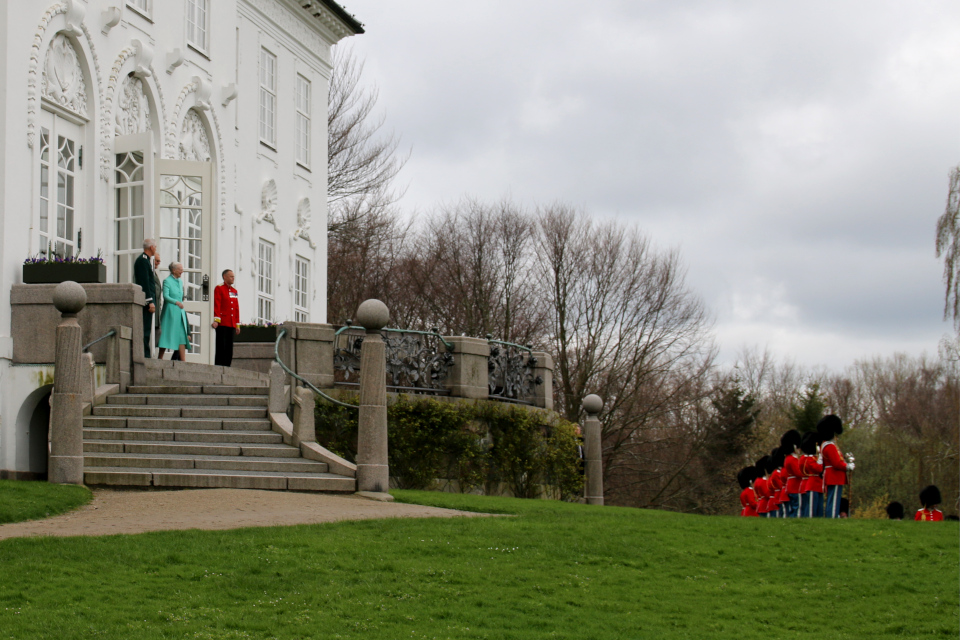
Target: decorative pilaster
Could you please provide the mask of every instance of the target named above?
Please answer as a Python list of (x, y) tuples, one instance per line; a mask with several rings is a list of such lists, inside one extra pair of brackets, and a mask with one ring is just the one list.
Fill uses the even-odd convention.
[(52, 394), (50, 432), (51, 447), (48, 468), (49, 482), (63, 484), (83, 484), (83, 454), (82, 431), (83, 376), (81, 355), (82, 343), (82, 331), (76, 316), (86, 305), (86, 293), (81, 285), (71, 280), (57, 285), (53, 295), (54, 305), (61, 314), (61, 320), (56, 330), (54, 389)]
[(385, 347), (380, 331), (389, 322), (389, 311), (385, 304), (379, 300), (371, 299), (363, 302), (358, 308), (357, 322), (367, 330), (361, 348), (360, 385), (360, 402), (358, 426), (357, 491), (383, 495), (388, 493), (389, 485), (387, 408), (386, 395), (386, 363)]
[(582, 406), (587, 415), (582, 428), (584, 441), (585, 473), (586, 479), (585, 486), (585, 497), (587, 504), (604, 505), (603, 482), (601, 425), (598, 416), (603, 407), (603, 400), (595, 394), (589, 394), (583, 400)]

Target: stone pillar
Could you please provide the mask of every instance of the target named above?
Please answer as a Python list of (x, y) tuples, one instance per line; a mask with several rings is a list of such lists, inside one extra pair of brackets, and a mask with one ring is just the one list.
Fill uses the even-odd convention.
[(595, 394), (589, 394), (583, 400), (582, 406), (587, 415), (583, 425), (585, 468), (585, 497), (587, 504), (604, 505), (602, 458), (601, 426), (598, 416), (603, 407), (603, 400)]
[(315, 425), (315, 401), (314, 392), (308, 388), (298, 386), (294, 393), (294, 407), (292, 444), (298, 448), (302, 442), (316, 442)]
[(389, 489), (388, 441), (386, 390), (385, 345), (379, 332), (389, 322), (389, 311), (385, 304), (379, 300), (371, 299), (363, 302), (358, 309), (357, 322), (367, 330), (361, 348), (360, 383), (360, 401), (358, 425), (357, 491), (384, 495)]
[(534, 369), (534, 378), (539, 377), (542, 381), (541, 385), (536, 385), (534, 389), (534, 404), (535, 406), (553, 410), (553, 381), (554, 363), (551, 355), (545, 352), (533, 352), (532, 356), (538, 361)]
[(295, 369), (296, 373), (312, 384), (319, 388), (334, 388), (334, 371), (333, 367), (334, 353), (334, 335), (335, 331), (332, 325), (322, 324), (296, 324), (296, 365)]
[(444, 339), (454, 345), (454, 361), (444, 385), (450, 392), (451, 396), (464, 398), (479, 399), (487, 399), (489, 395), (489, 372), (488, 363), (490, 352), (489, 342), (485, 339), (459, 336), (451, 336)]
[(107, 342), (106, 375), (106, 384), (119, 384), (119, 393), (125, 393), (132, 380), (132, 328), (124, 326), (113, 326), (109, 328), (116, 332)]
[(92, 406), (95, 397), (96, 387), (96, 370), (93, 355), (88, 353), (81, 353), (81, 360), (82, 402)]
[(270, 413), (274, 413), (285, 414), (288, 406), (287, 398), (285, 390), (287, 379), (287, 375), (278, 363), (274, 361), (270, 367), (269, 395), (268, 396), (268, 409)]
[(77, 282), (68, 281), (58, 284), (53, 295), (54, 306), (62, 315), (56, 331), (54, 386), (51, 401), (50, 441), (51, 445), (48, 468), (48, 478), (50, 482), (64, 484), (83, 484), (82, 402), (83, 376), (81, 357), (82, 334), (77, 315), (86, 305), (86, 292)]

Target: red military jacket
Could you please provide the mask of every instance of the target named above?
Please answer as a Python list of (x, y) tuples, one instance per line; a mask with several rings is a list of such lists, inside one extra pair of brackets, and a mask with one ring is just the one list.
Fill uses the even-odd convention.
[(757, 509), (758, 504), (754, 488), (748, 487), (743, 489), (740, 495), (740, 500), (743, 508), (741, 512), (741, 516), (746, 517), (754, 517), (758, 516)]
[(801, 483), (801, 493), (812, 492), (823, 493), (823, 481), (821, 475), (823, 470), (823, 466), (817, 462), (817, 457), (810, 455), (801, 456), (800, 465), (803, 476)]
[(797, 494), (801, 493), (801, 488), (802, 474), (800, 466), (800, 459), (791, 454), (785, 457), (784, 470), (787, 476), (786, 489), (787, 494)]
[(769, 496), (768, 492), (769, 486), (769, 479), (761, 477), (754, 481), (754, 488), (758, 501), (757, 510), (758, 514), (766, 513), (770, 511), (769, 504)]
[(824, 472), (824, 482), (825, 486), (842, 485), (847, 484), (847, 478), (846, 474), (847, 464), (844, 460), (836, 444), (830, 440), (824, 443), (821, 452), (822, 452)]
[(783, 467), (779, 467), (770, 475), (771, 497), (771, 510), (775, 510), (780, 503), (786, 500), (784, 496), (785, 480)]
[(223, 326), (235, 328), (239, 325), (239, 304), (237, 290), (231, 286), (222, 284), (215, 287), (214, 292), (214, 321)]
[(924, 508), (917, 511), (915, 515), (915, 521), (943, 521), (943, 515), (941, 511), (937, 509), (928, 509)]

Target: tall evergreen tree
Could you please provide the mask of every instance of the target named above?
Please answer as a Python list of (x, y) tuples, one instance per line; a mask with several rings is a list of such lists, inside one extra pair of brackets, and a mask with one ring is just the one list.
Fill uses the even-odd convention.
[(787, 412), (790, 420), (795, 428), (802, 433), (815, 431), (818, 423), (825, 413), (826, 405), (820, 394), (820, 387), (818, 383), (814, 383), (807, 386), (803, 392), (798, 397), (799, 402), (792, 402)]

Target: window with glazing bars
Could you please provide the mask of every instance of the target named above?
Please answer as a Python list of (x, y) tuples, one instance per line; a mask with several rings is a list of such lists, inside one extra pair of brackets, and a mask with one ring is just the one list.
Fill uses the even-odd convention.
[(257, 323), (273, 322), (274, 286), (274, 244), (261, 239), (259, 243), (258, 256), (257, 295)]
[(296, 161), (303, 166), (309, 168), (311, 151), (310, 147), (311, 121), (310, 113), (311, 105), (311, 82), (298, 73), (296, 80)]
[(298, 256), (296, 259), (295, 272), (294, 302), (295, 322), (309, 322), (309, 300), (308, 296), (309, 284), (309, 260)]
[(208, 48), (208, 15), (209, 17), (208, 4), (209, 0), (187, 0), (187, 43), (205, 53)]
[(274, 148), (276, 144), (277, 62), (276, 56), (263, 47), (260, 56), (260, 140)]

